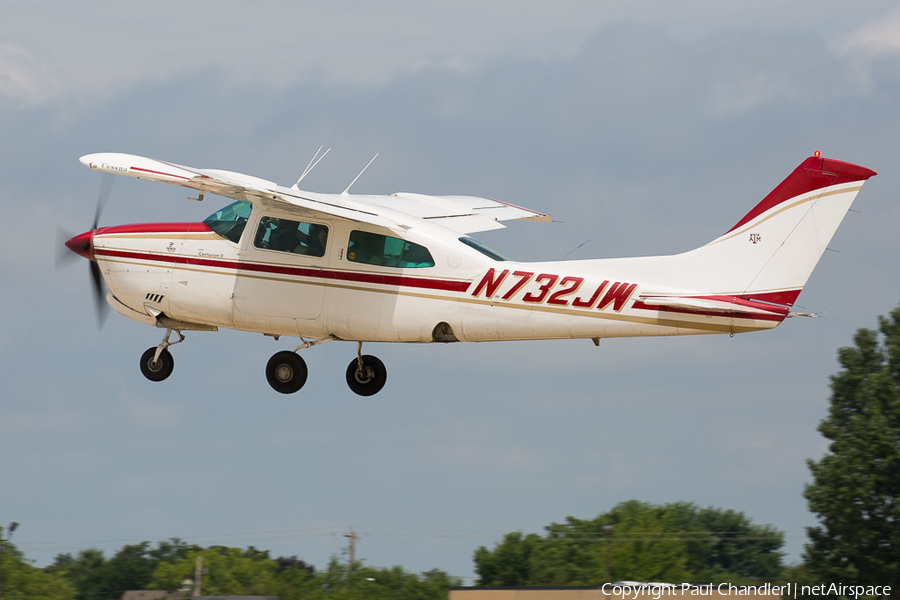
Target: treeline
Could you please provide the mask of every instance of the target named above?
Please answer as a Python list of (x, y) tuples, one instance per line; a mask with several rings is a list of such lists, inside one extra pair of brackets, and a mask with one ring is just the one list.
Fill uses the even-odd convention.
[[(594, 585), (617, 579), (652, 581), (752, 583), (777, 579), (782, 573), (783, 533), (769, 526), (756, 525), (738, 511), (698, 507), (687, 502), (655, 505), (634, 500), (622, 503), (590, 520), (568, 517), (564, 523), (550, 523), (543, 534), (508, 533), (492, 550), (480, 546), (474, 553), (475, 569), (481, 586)], [(351, 566), (334, 557), (322, 571), (296, 557), (272, 558), (268, 551), (217, 546), (204, 548), (176, 538), (153, 545), (148, 542), (125, 546), (109, 558), (96, 548), (58, 555), (52, 564), (42, 569), (31, 566), (11, 544), (3, 556), (3, 598), (65, 600), (117, 600), (126, 590), (191, 590), (198, 558), (202, 560), (202, 595), (269, 595), (286, 600), (346, 598), (445, 600), (449, 587), (462, 585), (462, 581), (438, 569), (415, 575), (399, 567), (374, 569), (359, 562)]]
[(620, 504), (593, 519), (585, 520), (569, 517), (565, 523), (553, 523), (545, 528), (545, 535), (509, 533), (491, 550), (481, 546), (475, 553), (474, 558), (480, 585), (505, 586), (593, 586), (616, 580), (713, 583), (726, 582), (737, 584), (776, 580), (783, 572), (782, 557), (783, 533), (769, 526), (755, 525), (741, 513), (717, 508), (698, 508), (694, 504), (682, 502), (658, 505), (631, 500)]
[(86, 549), (74, 556), (68, 553), (58, 555), (52, 564), (42, 569), (30, 565), (13, 545), (7, 544), (0, 559), (2, 578), (2, 598), (12, 600), (117, 600), (127, 590), (166, 590), (172, 592), (192, 588), (197, 558), (202, 557), (202, 595), (254, 595), (277, 596), (284, 600), (351, 599), (360, 598), (414, 600), (445, 600), (449, 587), (461, 585), (461, 581), (439, 570), (418, 574), (410, 573), (398, 566), (391, 568), (371, 568), (359, 562), (351, 566), (335, 558), (321, 571), (295, 557), (271, 558), (268, 552), (251, 547), (245, 550), (222, 546), (203, 548), (175, 538), (152, 547), (149, 542), (125, 546), (108, 560), (99, 549)]

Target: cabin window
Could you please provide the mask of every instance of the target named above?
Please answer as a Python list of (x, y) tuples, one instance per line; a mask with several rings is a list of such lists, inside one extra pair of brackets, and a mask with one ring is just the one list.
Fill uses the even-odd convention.
[(254, 240), (254, 247), (315, 257), (324, 257), (328, 233), (328, 227), (322, 225), (270, 217), (263, 217), (260, 221)]
[(203, 222), (217, 234), (233, 242), (238, 243), (251, 213), (252, 203), (244, 201), (237, 201), (223, 208), (206, 218)]
[(375, 265), (403, 268), (416, 268), (433, 267), (435, 263), (428, 249), (423, 246), (397, 238), (361, 231), (352, 231), (349, 238), (347, 257), (349, 261)]
[(483, 254), (488, 257), (496, 261), (509, 261), (513, 259), (481, 242), (478, 241), (470, 237), (460, 237), (459, 241)]

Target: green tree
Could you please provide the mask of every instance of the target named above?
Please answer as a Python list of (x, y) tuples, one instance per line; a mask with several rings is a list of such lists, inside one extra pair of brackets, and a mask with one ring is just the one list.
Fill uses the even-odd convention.
[(820, 524), (807, 529), (810, 540), (804, 554), (805, 564), (811, 572), (824, 579), (859, 585), (891, 585), (894, 597), (900, 597), (900, 308), (896, 308), (888, 318), (880, 317), (878, 330), (859, 329), (854, 337), (855, 346), (842, 348), (837, 352), (841, 371), (831, 377), (831, 397), (828, 415), (817, 429), (830, 442), (826, 454), (818, 461), (807, 460), (814, 481), (805, 487), (804, 495)]
[(742, 513), (714, 508), (701, 509), (690, 503), (674, 503), (657, 505), (631, 500), (620, 504), (593, 519), (585, 520), (568, 517), (564, 523), (552, 523), (545, 528), (546, 535), (510, 533), (492, 550), (482, 547), (476, 550), (474, 557), (480, 585), (600, 585), (606, 580), (607, 556), (609, 556), (611, 578), (650, 581), (740, 582), (775, 578), (781, 573), (783, 534), (771, 527), (754, 525)]
[(151, 549), (149, 542), (124, 546), (111, 558), (107, 560), (101, 550), (95, 549), (82, 550), (75, 557), (68, 553), (58, 555), (53, 564), (46, 568), (46, 572), (60, 575), (72, 583), (77, 591), (76, 600), (117, 599), (126, 591), (145, 589), (159, 564), (183, 558), (188, 551), (200, 549), (195, 546), (190, 546), (177, 538), (159, 543), (155, 549)]
[(388, 568), (372, 568), (357, 562), (352, 567), (332, 557), (326, 569), (305, 582), (302, 586), (288, 591), (293, 596), (282, 593), (282, 600), (441, 600), (445, 600), (450, 587), (461, 585), (461, 581), (435, 569), (419, 575), (407, 572), (399, 566)]
[(53, 564), (46, 568), (47, 572), (56, 575), (60, 575), (70, 582), (76, 588), (76, 600), (96, 600), (108, 598), (109, 593), (104, 582), (106, 560), (101, 550), (95, 549), (81, 550), (74, 558), (70, 553), (58, 554)]
[(523, 585), (537, 579), (531, 575), (532, 561), (532, 555), (536, 548), (541, 542), (541, 537), (535, 533), (525, 535), (521, 532), (512, 532), (506, 534), (503, 539), (492, 551), (482, 546), (475, 551), (474, 560), (481, 585), (508, 586)]
[[(15, 546), (8, 542), (4, 542), (3, 550), (0, 554), (0, 572), (2, 572), (2, 597), (6, 600), (30, 600), (36, 598), (51, 600), (74, 600), (76, 596), (76, 591), (73, 585), (62, 577), (46, 572), (29, 564)], [(0, 538), (4, 534), (0, 529)]]
[(192, 580), (194, 576), (196, 558), (201, 555), (204, 574), (202, 578), (202, 595), (267, 595), (276, 589), (276, 573), (279, 565), (268, 556), (268, 552), (262, 552), (251, 547), (245, 551), (235, 548), (216, 546), (201, 550), (190, 550), (183, 557), (167, 563), (162, 563), (154, 570), (149, 586), (154, 589), (177, 590), (181, 588), (184, 580)]

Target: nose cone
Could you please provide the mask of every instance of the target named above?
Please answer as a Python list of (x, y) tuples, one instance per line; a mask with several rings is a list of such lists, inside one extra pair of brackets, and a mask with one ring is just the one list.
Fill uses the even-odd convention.
[(95, 231), (92, 230), (73, 237), (64, 243), (73, 252), (89, 260), (93, 260), (92, 247), (92, 238)]

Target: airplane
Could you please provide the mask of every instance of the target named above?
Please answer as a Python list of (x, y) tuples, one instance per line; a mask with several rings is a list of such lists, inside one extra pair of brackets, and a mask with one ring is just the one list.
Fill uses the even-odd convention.
[(469, 235), (503, 227), (503, 220), (552, 221), (547, 214), (497, 200), (468, 196), (433, 196), (404, 192), (380, 195), (332, 194), (303, 191), (297, 186), (316, 163), (312, 162), (292, 187), (232, 171), (195, 168), (129, 154), (103, 153), (83, 155), (79, 161), (90, 169), (191, 188), (201, 201), (208, 192), (234, 200), (200, 222), (172, 222), (98, 227), (99, 207), (92, 229), (66, 241), (67, 248), (89, 260), (98, 303), (102, 303), (102, 279), (108, 290), (105, 300), (118, 314), (166, 331), (161, 342), (142, 353), (139, 366), (146, 379), (160, 382), (171, 375), (175, 362), (168, 348), (184, 341), (183, 331), (217, 331), (220, 327), (300, 339), (295, 349), (276, 352), (266, 364), (266, 378), (275, 392), (296, 393), (308, 379), (308, 369), (298, 351), (331, 341), (356, 341), (356, 355), (346, 369), (346, 382), (354, 393), (369, 397), (384, 388), (388, 374), (381, 359), (361, 353), (364, 342), (444, 343), (555, 339), (589, 339), (599, 346), (600, 338), (705, 334), (733, 334), (774, 328), (790, 316), (812, 316), (792, 311), (793, 305), (865, 181), (877, 173), (865, 167), (822, 157), (817, 150), (727, 231), (699, 248), (665, 256), (529, 262), (514, 261)]

